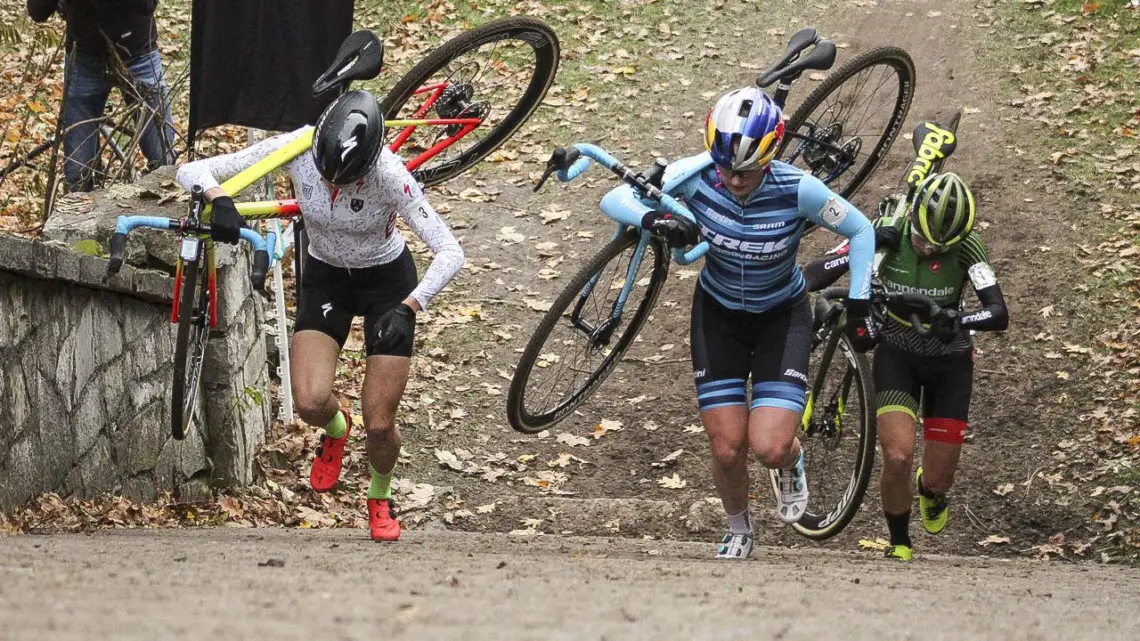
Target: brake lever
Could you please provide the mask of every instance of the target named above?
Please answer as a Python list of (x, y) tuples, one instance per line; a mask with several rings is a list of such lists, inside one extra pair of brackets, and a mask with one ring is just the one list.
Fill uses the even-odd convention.
[(537, 183), (533, 188), (533, 192), (537, 193), (548, 179), (556, 170), (558, 168), (550, 167), (548, 162), (547, 170), (546, 169)]
[(553, 150), (551, 157), (547, 162), (545, 171), (532, 191), (537, 192), (554, 172), (569, 169), (573, 164), (581, 156), (581, 152), (575, 147), (566, 148), (558, 147)]

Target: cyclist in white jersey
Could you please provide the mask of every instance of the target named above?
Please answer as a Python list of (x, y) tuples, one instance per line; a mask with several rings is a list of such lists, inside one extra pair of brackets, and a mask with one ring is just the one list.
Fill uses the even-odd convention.
[[(416, 312), (425, 308), (465, 263), (464, 253), (448, 226), (427, 201), (423, 191), (399, 158), (384, 146), (384, 122), (375, 99), (365, 91), (351, 91), (336, 99), (317, 121), (311, 150), (285, 165), (299, 199), (309, 241), (291, 347), (292, 391), (298, 414), (307, 424), (325, 426), (309, 478), (315, 491), (330, 491), (339, 480), (344, 448), (351, 429), (351, 415), (332, 394), (338, 357), (355, 316), (364, 316), (367, 362), (361, 397), (372, 480), (367, 501), (372, 539), (389, 541), (399, 539), (400, 528), (391, 499), (391, 478), (403, 440), (394, 418), (408, 378)], [(185, 189), (200, 185), (213, 206), (213, 223), (218, 239), (236, 243), (242, 221), (231, 198), (218, 185), (307, 132), (307, 127), (263, 141), (239, 152), (189, 163), (178, 169), (177, 180)], [(417, 277), (416, 268), (401, 232), (395, 228), (398, 215), (430, 247), (434, 256), (421, 281)]]

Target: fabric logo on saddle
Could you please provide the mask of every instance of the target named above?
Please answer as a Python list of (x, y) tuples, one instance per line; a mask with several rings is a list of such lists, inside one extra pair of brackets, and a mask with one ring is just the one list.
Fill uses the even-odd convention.
[(917, 155), (911, 166), (906, 178), (909, 184), (917, 184), (927, 177), (933, 165), (933, 161), (945, 158), (953, 152), (956, 146), (956, 138), (953, 132), (943, 129), (933, 122), (922, 122), (916, 128), (914, 141), (918, 142), (918, 134), (924, 132), (921, 142), (916, 151)]

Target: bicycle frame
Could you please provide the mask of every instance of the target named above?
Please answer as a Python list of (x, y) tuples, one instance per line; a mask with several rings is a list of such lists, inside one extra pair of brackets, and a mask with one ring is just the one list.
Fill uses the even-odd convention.
[[(385, 127), (404, 127), (388, 146), (391, 151), (397, 152), (419, 126), (438, 126), (459, 127), (456, 131), (405, 163), (410, 172), (476, 129), (482, 121), (477, 118), (417, 118), (417, 119), (385, 120)], [(228, 194), (236, 195), (311, 149), (314, 129), (310, 129), (298, 138), (221, 184), (221, 188)], [(302, 214), (297, 199), (279, 199), (275, 200), (236, 203), (237, 210), (246, 220), (292, 219)], [(216, 258), (214, 243), (207, 237), (195, 237), (205, 242), (206, 281), (211, 303), (210, 327), (217, 327)], [(179, 257), (176, 266), (174, 303), (172, 307), (172, 324), (177, 322), (179, 312), (183, 262), (190, 253), (181, 251), (181, 244), (187, 236), (180, 239)], [(429, 96), (415, 114), (418, 117), (427, 113), (447, 88), (445, 82), (416, 90), (416, 94), (431, 92)], [(211, 208), (207, 205), (205, 218), (208, 219)], [(275, 257), (274, 253), (270, 258), (270, 267)]]
[[(608, 192), (600, 202), (601, 211), (616, 222), (614, 238), (620, 237), (628, 228), (640, 228), (642, 217), (656, 205), (675, 215), (682, 216), (695, 222), (695, 216), (679, 201), (670, 195), (681, 183), (705, 167), (708, 163), (693, 163), (673, 173), (669, 180), (659, 189), (647, 183), (644, 176), (635, 173), (603, 149), (593, 144), (580, 143), (573, 146), (582, 156), (570, 167), (557, 173), (559, 180), (565, 183), (574, 180), (588, 169), (591, 159), (608, 168), (627, 183)], [(583, 289), (571, 315), (571, 324), (590, 335), (593, 341), (603, 344), (608, 341), (610, 331), (617, 326), (636, 279), (648, 244), (656, 241), (649, 231), (643, 230), (637, 247), (626, 271), (626, 278), (611, 311), (608, 321), (596, 328), (581, 320), (580, 313), (595, 286), (600, 274), (591, 279)], [(702, 241), (687, 252), (682, 248), (673, 248), (672, 259), (679, 264), (691, 264), (706, 254), (709, 248), (707, 241)]]

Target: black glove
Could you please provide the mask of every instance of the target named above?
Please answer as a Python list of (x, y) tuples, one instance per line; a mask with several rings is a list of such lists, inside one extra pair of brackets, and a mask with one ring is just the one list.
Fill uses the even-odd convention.
[(416, 312), (406, 304), (402, 303), (384, 313), (374, 325), (375, 341), (373, 350), (386, 353), (394, 349), (406, 341), (410, 342), (414, 336), (414, 331)]
[(233, 199), (228, 196), (218, 196), (212, 200), (211, 237), (218, 241), (233, 244), (237, 244), (240, 238), (240, 229), (245, 226), (244, 220), (236, 209)]
[(955, 340), (961, 331), (961, 321), (957, 310), (951, 309), (940, 309), (938, 313), (931, 318), (930, 329), (938, 340), (945, 344), (949, 344)]
[(885, 249), (896, 251), (899, 249), (901, 241), (901, 233), (897, 228), (890, 226), (883, 226), (875, 229), (875, 246), (876, 250)]
[(864, 353), (875, 347), (879, 340), (879, 331), (870, 313), (870, 301), (866, 299), (849, 299), (846, 304), (847, 321), (846, 328), (847, 336), (852, 346), (857, 352)]
[(686, 218), (675, 216), (669, 213), (654, 210), (644, 215), (641, 222), (642, 227), (650, 231), (657, 236), (664, 237), (669, 247), (683, 247), (696, 244), (700, 237), (700, 231), (696, 223)]

